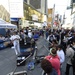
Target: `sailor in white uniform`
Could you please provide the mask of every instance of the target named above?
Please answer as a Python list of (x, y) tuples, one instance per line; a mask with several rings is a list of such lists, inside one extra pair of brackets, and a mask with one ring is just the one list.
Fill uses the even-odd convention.
[(12, 42), (14, 46), (14, 48), (16, 55), (20, 54), (20, 45), (19, 44), (20, 36), (15, 33), (17, 32), (13, 32), (13, 34), (10, 38), (10, 39)]

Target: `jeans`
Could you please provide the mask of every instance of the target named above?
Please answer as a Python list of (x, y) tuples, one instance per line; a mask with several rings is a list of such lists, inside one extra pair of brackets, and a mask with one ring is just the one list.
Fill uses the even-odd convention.
[(73, 68), (73, 75), (75, 75), (75, 65), (73, 65), (67, 64), (66, 69), (66, 75), (69, 75), (70, 66), (71, 67)]

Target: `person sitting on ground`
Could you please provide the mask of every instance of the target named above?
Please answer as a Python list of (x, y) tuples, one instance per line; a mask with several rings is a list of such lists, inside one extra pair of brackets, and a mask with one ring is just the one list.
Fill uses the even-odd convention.
[(49, 60), (51, 63), (53, 67), (56, 71), (58, 74), (59, 75), (60, 75), (60, 58), (58, 57), (56, 47), (54, 47), (50, 49), (50, 55), (46, 56), (45, 59)]
[(48, 60), (44, 59), (41, 61), (41, 67), (44, 71), (45, 72), (44, 75), (45, 75), (45, 73), (48, 75), (57, 75), (57, 73), (53, 67), (52, 66), (52, 65)]

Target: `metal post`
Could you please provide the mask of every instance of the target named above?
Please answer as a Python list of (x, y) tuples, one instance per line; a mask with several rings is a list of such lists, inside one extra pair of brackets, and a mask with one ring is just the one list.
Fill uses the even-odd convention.
[(51, 32), (53, 32), (53, 29), (54, 19), (55, 7), (55, 3), (52, 10), (52, 23), (51, 28)]

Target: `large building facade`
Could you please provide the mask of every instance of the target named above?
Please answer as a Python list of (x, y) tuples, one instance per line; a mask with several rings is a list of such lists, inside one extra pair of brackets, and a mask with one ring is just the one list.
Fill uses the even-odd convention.
[[(33, 6), (29, 3), (32, 3), (28, 0), (11, 0), (10, 3), (10, 12), (11, 22), (16, 24), (19, 26), (26, 27), (32, 24), (32, 25), (36, 25), (37, 23), (37, 27), (39, 24), (39, 26), (43, 25), (40, 23), (43, 23), (43, 19), (44, 13), (43, 13), (39, 11)], [(31, 1), (32, 1), (33, 0), (31, 0)], [(37, 3), (37, 2), (36, 1), (36, 3)], [(14, 22), (14, 21), (15, 21), (16, 22)]]
[(37, 9), (40, 9), (41, 7), (41, 0), (30, 0), (30, 4)]
[(71, 0), (71, 23), (73, 26), (74, 29), (75, 27), (75, 0)]
[(30, 5), (31, 5), (35, 8), (40, 12), (43, 13), (43, 22), (47, 22), (48, 10), (47, 4), (47, 0), (29, 0), (30, 2), (29, 1)]
[(0, 18), (1, 18), (7, 22), (10, 22), (10, 15), (8, 11), (7, 11), (3, 5), (0, 5)]
[(23, 1), (28, 2), (26, 3), (30, 5), (39, 11), (40, 12), (46, 15), (48, 14), (48, 11), (47, 8), (48, 10), (47, 5), (47, 0), (25, 0)]

